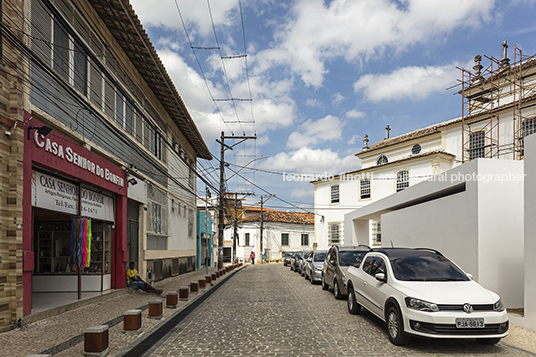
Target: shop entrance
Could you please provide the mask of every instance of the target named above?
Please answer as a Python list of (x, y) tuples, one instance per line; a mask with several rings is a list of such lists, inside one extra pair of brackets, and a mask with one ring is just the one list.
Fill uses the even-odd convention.
[[(69, 264), (72, 246), (72, 225), (74, 216), (67, 214), (35, 207), (33, 207), (33, 248), (35, 260), (32, 289), (32, 293), (49, 292), (76, 292), (78, 288), (78, 271)], [(100, 292), (111, 288), (112, 224), (101, 220), (93, 219), (90, 221), (91, 233), (91, 243), (87, 246), (89, 264), (82, 269), (82, 291)]]

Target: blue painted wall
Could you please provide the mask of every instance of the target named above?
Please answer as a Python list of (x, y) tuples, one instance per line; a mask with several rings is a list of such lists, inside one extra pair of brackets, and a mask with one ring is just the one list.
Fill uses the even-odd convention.
[(201, 211), (197, 211), (196, 248), (197, 265), (197, 269), (200, 270), (202, 261), (201, 249), (205, 249), (205, 254), (207, 254), (206, 249), (208, 248), (202, 246), (202, 241), (201, 237), (206, 238), (207, 235), (209, 238), (209, 242), (208, 255), (210, 260), (209, 263), (209, 267), (213, 267), (212, 254), (212, 239), (213, 239), (211, 230), (212, 226), (212, 217), (209, 215), (207, 215), (208, 221), (207, 225), (208, 229), (208, 233), (205, 227), (205, 212)]

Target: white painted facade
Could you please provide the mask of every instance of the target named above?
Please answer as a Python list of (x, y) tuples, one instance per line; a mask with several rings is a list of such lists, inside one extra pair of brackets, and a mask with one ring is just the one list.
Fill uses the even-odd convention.
[(369, 219), (382, 219), (382, 246), (411, 247), (427, 247), (437, 249), (461, 266), (466, 272), (471, 273), (478, 282), (487, 288), (498, 293), (507, 307), (516, 308), (523, 306), (523, 246), (523, 161), (483, 159), (476, 159), (439, 175), (432, 180), (410, 187), (403, 191), (380, 200), (364, 208), (346, 215), (347, 239), (351, 237), (352, 244), (366, 244), (369, 236), (368, 225)]
[[(313, 224), (284, 223), (280, 222), (265, 222), (263, 224), (264, 228), (263, 237), (263, 248), (268, 255), (267, 259), (272, 260), (282, 259), (282, 253), (288, 251), (312, 250), (313, 246), (314, 228)], [(260, 221), (254, 222), (239, 222), (238, 237), (236, 257), (240, 260), (249, 261), (251, 252), (254, 251), (256, 256), (256, 261), (260, 259), (261, 255), (260, 240)], [(225, 240), (232, 240), (233, 227), (226, 227), (224, 234)], [(288, 245), (282, 245), (282, 234), (288, 234)], [(302, 237), (303, 233), (307, 235), (308, 244), (302, 245)], [(249, 233), (249, 244), (246, 244), (246, 237)]]
[[(472, 82), (470, 89), (466, 88), (464, 94), (472, 100), (464, 102), (464, 106), (471, 111), (465, 113), (465, 117), (441, 123), (403, 135), (381, 141), (369, 147), (365, 146), (362, 151), (356, 154), (361, 160), (362, 168), (336, 176), (331, 180), (323, 180), (313, 181), (314, 189), (315, 223), (315, 241), (320, 249), (325, 249), (331, 245), (330, 226), (339, 224), (339, 244), (344, 245), (352, 244), (346, 237), (345, 215), (397, 192), (397, 174), (406, 170), (409, 178), (409, 187), (433, 176), (456, 167), (475, 158), (480, 157), (508, 160), (517, 160), (523, 158), (522, 146), (524, 137), (536, 131), (536, 98), (527, 95), (536, 85), (536, 81), (532, 78), (536, 71), (536, 65), (532, 63), (524, 63), (523, 79), (513, 79), (512, 71), (501, 71), (500, 81), (497, 80), (497, 71), (494, 78), (495, 87), (491, 86), (489, 79)], [(375, 221), (370, 221), (369, 226), (371, 233), (368, 242), (362, 242), (371, 245), (379, 244), (377, 236), (372, 233), (375, 227)], [(332, 185), (339, 185), (340, 198), (338, 203), (330, 202)], [(370, 177), (370, 196), (363, 198), (363, 187), (361, 179)], [(524, 88), (523, 105), (520, 105), (520, 87)], [(382, 157), (386, 158), (387, 163), (379, 164)]]

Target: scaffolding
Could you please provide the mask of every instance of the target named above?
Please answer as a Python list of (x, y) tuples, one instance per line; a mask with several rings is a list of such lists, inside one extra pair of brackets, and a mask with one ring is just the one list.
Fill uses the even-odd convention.
[(489, 61), (489, 65), (485, 68), (481, 64), (482, 56), (475, 56), (474, 73), (464, 68), (457, 67), (461, 72), (461, 89), (458, 93), (462, 95), (462, 163), (479, 157), (490, 158), (510, 157), (514, 159), (523, 159), (523, 138), (532, 133), (536, 132), (536, 114), (534, 110), (536, 97), (536, 61), (533, 56), (524, 56), (520, 48), (514, 47), (514, 60), (512, 65), (506, 55), (506, 40), (503, 44), (503, 56), (501, 60), (493, 57), (485, 56)]

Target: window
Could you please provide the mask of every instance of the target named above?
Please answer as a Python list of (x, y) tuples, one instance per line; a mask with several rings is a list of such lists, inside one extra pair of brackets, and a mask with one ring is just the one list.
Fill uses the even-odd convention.
[(360, 199), (367, 199), (371, 197), (371, 184), (370, 179), (366, 178), (368, 179), (361, 179), (360, 182)]
[(84, 95), (87, 95), (87, 73), (88, 75), (87, 55), (84, 51), (82, 45), (71, 36), (63, 26), (54, 20), (53, 59), (53, 67), (56, 72)]
[(250, 233), (245, 233), (245, 244), (246, 246), (250, 246)]
[(330, 244), (339, 244), (340, 242), (340, 224), (336, 223), (332, 224), (331, 224), (329, 228), (330, 240)]
[(123, 117), (124, 109), (124, 104), (123, 95), (116, 87), (116, 91), (115, 112), (115, 120), (117, 124), (123, 128), (124, 128), (124, 115)]
[(288, 246), (289, 244), (289, 234), (287, 233), (282, 233), (281, 236), (281, 245), (284, 246)]
[(154, 233), (161, 234), (163, 233), (162, 228), (162, 206), (158, 204), (154, 203), (152, 203), (152, 230)]
[(339, 194), (339, 186), (338, 184), (336, 185), (332, 185), (331, 188), (331, 202), (332, 204), (341, 202), (340, 201)]
[(308, 238), (308, 234), (301, 234), (301, 245), (304, 246), (308, 246), (309, 243)]
[(469, 146), (470, 144), (469, 153), (469, 158), (470, 160), (478, 158), (482, 158), (485, 157), (485, 135), (484, 131), (479, 131), (477, 132), (473, 132), (469, 134)]
[(520, 141), (520, 154), (524, 156), (524, 138), (527, 136), (536, 132), (536, 117), (534, 118), (524, 119), (522, 122), (521, 126)]
[(412, 148), (411, 153), (413, 154), (411, 155), (416, 155), (420, 153), (421, 151), (421, 146), (419, 144), (415, 144)]
[(192, 160), (188, 160), (189, 166), (189, 186), (192, 188), (194, 188), (195, 184), (195, 180), (196, 176), (195, 176), (193, 167), (194, 163), (194, 161)]
[(398, 192), (405, 189), (405, 188), (409, 187), (409, 171), (405, 170), (397, 172), (396, 177), (396, 192)]
[(377, 161), (377, 165), (380, 165), (388, 163), (388, 158), (384, 155), (380, 155), (382, 156), (378, 157)]
[(372, 233), (373, 245), (381, 245), (381, 220), (376, 220), (372, 222), (373, 226)]
[(193, 209), (189, 209), (188, 216), (188, 237), (193, 238), (194, 236), (194, 226), (195, 222), (194, 211)]
[(383, 259), (379, 257), (375, 257), (375, 258), (370, 269), (370, 273), (368, 273), (372, 276), (374, 276), (378, 273), (382, 273), (385, 274), (386, 272), (386, 268), (385, 263)]
[(364, 262), (362, 266), (362, 270), (369, 274), (370, 274), (370, 272), (374, 258), (375, 257), (367, 257)]

